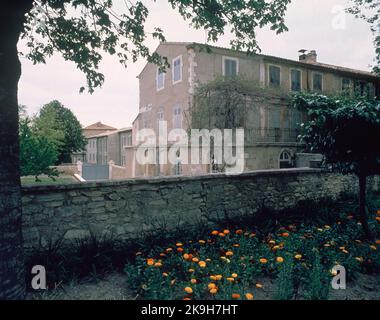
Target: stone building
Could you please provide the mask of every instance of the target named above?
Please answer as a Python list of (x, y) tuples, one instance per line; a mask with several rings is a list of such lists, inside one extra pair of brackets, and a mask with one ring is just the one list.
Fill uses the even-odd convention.
[[(245, 158), (246, 170), (264, 169), (290, 167), (294, 165), (294, 155), (303, 148), (297, 141), (297, 128), (304, 116), (297, 111), (289, 108), (288, 93), (302, 91), (318, 92), (329, 94), (355, 90), (373, 96), (380, 96), (380, 78), (372, 73), (318, 62), (316, 51), (300, 50), (298, 61), (260, 54), (252, 55), (219, 47), (210, 47), (211, 51), (205, 49), (204, 45), (193, 43), (165, 42), (158, 45), (157, 52), (161, 55), (167, 57), (171, 66), (165, 73), (161, 72), (155, 64), (147, 63), (138, 77), (140, 90), (139, 114), (133, 123), (134, 147), (139, 144), (136, 140), (136, 132), (141, 129), (152, 129), (157, 133), (159, 120), (166, 120), (169, 131), (174, 128), (189, 129), (189, 124), (186, 120), (186, 115), (192, 103), (192, 98), (198, 83), (207, 83), (218, 77), (242, 76), (256, 82), (259, 87), (272, 88), (275, 93), (269, 96), (264, 96), (259, 94), (255, 97), (256, 107), (247, 111), (245, 131), (246, 139)], [(142, 165), (134, 161), (133, 176), (173, 175), (173, 165)], [(183, 165), (183, 174), (198, 174), (212, 171), (210, 165)], [(135, 158), (135, 151), (130, 150), (131, 158)]]

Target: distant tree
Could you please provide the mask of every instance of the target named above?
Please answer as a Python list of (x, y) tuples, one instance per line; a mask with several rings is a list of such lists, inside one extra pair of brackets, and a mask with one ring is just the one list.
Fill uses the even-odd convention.
[(86, 144), (86, 140), (82, 132), (82, 128), (80, 123), (71, 110), (65, 107), (58, 101), (54, 100), (43, 106), (40, 111), (39, 114), (35, 119), (35, 126), (40, 135), (44, 136), (55, 145), (59, 152), (57, 160), (58, 163), (71, 162), (70, 155), (74, 152), (83, 150)]
[(347, 11), (355, 16), (364, 20), (370, 24), (370, 28), (374, 35), (374, 43), (376, 55), (376, 64), (373, 69), (376, 73), (380, 75), (380, 0), (350, 0), (351, 5), (348, 7)]
[(308, 121), (302, 124), (302, 132), (299, 138), (305, 143), (309, 151), (323, 154), (325, 163), (330, 169), (345, 173), (351, 173), (357, 175), (359, 180), (359, 218), (366, 234), (369, 239), (373, 237), (368, 225), (366, 209), (366, 181), (368, 176), (380, 173), (380, 102), (375, 100), (359, 100), (347, 97), (329, 97), (318, 94), (299, 93), (293, 97), (293, 105), (302, 110), (306, 110), (308, 115)]
[(58, 152), (55, 145), (45, 136), (40, 135), (33, 131), (32, 125), (30, 120), (27, 116), (20, 118), (19, 132), (20, 140), (20, 166), (21, 176), (26, 176), (31, 175), (35, 177), (36, 181), (39, 181), (38, 175), (43, 174), (50, 176), (54, 181), (54, 177), (58, 176), (58, 171), (51, 167), (56, 161), (58, 156)]

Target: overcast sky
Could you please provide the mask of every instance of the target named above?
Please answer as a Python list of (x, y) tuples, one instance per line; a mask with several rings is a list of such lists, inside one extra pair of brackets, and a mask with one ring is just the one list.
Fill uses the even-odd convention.
[[(26, 105), (30, 114), (36, 113), (42, 105), (54, 99), (58, 100), (71, 109), (84, 126), (99, 121), (119, 128), (129, 126), (138, 113), (138, 81), (136, 77), (145, 65), (144, 60), (130, 65), (125, 69), (118, 63), (116, 58), (105, 55), (101, 67), (106, 79), (103, 87), (96, 90), (94, 94), (83, 93), (79, 95), (79, 88), (86, 83), (82, 73), (78, 71), (73, 63), (64, 61), (58, 54), (47, 61), (46, 65), (34, 65), (25, 58), (21, 58), (22, 68), (22, 74), (19, 85), (19, 103)], [(315, 49), (318, 54), (318, 60), (322, 62), (365, 70), (369, 70), (374, 62), (375, 52), (373, 46), (373, 36), (370, 31), (368, 24), (349, 15), (343, 17), (340, 13), (340, 8), (347, 5), (348, 0), (293, 0), (288, 9), (285, 21), (289, 29), (287, 33), (277, 35), (269, 30), (258, 30), (258, 41), (263, 53), (293, 59), (298, 59), (298, 50), (302, 48), (307, 49)], [(191, 30), (186, 22), (163, 0), (155, 2), (146, 0), (150, 10), (149, 27), (158, 26), (164, 30), (167, 41), (177, 41), (198, 42), (205, 43), (205, 32), (201, 30)], [(227, 47), (231, 38), (227, 33), (216, 45)], [(124, 0), (114, 0), (115, 6), (120, 6)], [(149, 45), (153, 50), (159, 44), (153, 41)], [(20, 41), (19, 50), (24, 52), (24, 44)]]

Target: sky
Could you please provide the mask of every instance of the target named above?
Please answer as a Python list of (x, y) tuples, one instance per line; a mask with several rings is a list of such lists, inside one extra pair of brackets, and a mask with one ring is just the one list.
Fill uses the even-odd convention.
[[(19, 84), (19, 104), (25, 105), (30, 115), (36, 114), (42, 105), (54, 99), (58, 100), (73, 111), (83, 126), (89, 125), (98, 121), (119, 128), (130, 126), (138, 113), (139, 97), (139, 86), (137, 76), (143, 68), (146, 62), (142, 60), (130, 64), (125, 68), (119, 64), (116, 57), (104, 55), (100, 68), (105, 77), (105, 83), (92, 94), (86, 93), (79, 93), (79, 88), (85, 84), (85, 77), (76, 67), (74, 63), (65, 61), (57, 53), (43, 64), (34, 65), (25, 58), (20, 58), (22, 66), (22, 74)], [(257, 29), (257, 37), (262, 53), (297, 60), (299, 49), (316, 50), (319, 62), (332, 64), (364, 70), (370, 70), (375, 58), (375, 50), (373, 46), (373, 37), (368, 24), (348, 14), (344, 14), (342, 9), (349, 4), (349, 0), (293, 0), (288, 8), (285, 21), (289, 31), (279, 35), (267, 29)], [(201, 30), (192, 30), (186, 21), (163, 0), (144, 0), (150, 11), (150, 16), (147, 22), (147, 29), (152, 29), (156, 26), (163, 29), (167, 41), (196, 42), (205, 43), (205, 32)], [(228, 47), (231, 36), (228, 32), (215, 44), (219, 46)], [(148, 46), (153, 50), (157, 47), (158, 41), (148, 41)], [(19, 51), (26, 52), (25, 42), (19, 41)], [(116, 8), (120, 8), (124, 0), (114, 0)]]

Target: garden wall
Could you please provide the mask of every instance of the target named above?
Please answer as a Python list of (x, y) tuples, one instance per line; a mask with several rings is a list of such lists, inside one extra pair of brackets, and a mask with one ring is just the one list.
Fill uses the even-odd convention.
[[(121, 238), (133, 238), (141, 236), (142, 232), (174, 229), (181, 225), (194, 225), (199, 223), (212, 225), (215, 221), (253, 214), (259, 210), (263, 204), (267, 207), (279, 210), (294, 206), (301, 200), (316, 200), (324, 198), (337, 198), (341, 194), (354, 192), (358, 189), (356, 177), (327, 173), (314, 169), (287, 169), (250, 172), (238, 176), (221, 174), (214, 174), (205, 176), (156, 178), (103, 182), (91, 182), (79, 184), (44, 186), (23, 186), (23, 230), (26, 249), (46, 247), (50, 242), (60, 239), (74, 239), (90, 235), (90, 232), (99, 235), (110, 233)], [(379, 191), (379, 180), (377, 176), (368, 186)]]

